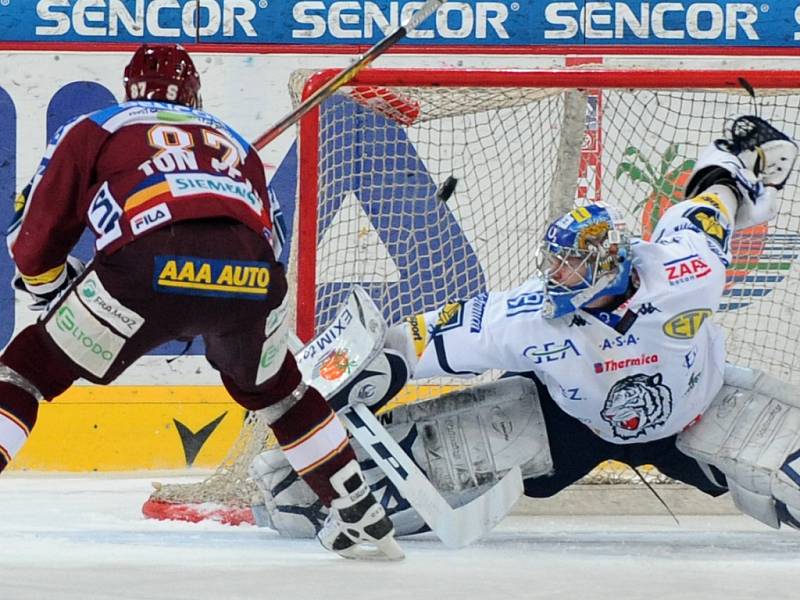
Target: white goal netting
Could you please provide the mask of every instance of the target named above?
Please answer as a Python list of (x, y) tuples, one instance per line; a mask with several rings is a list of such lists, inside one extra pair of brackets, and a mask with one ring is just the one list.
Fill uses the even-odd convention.
[[(800, 93), (791, 87), (800, 77), (754, 71), (745, 75), (758, 94), (755, 101), (738, 85), (736, 75), (704, 72), (658, 73), (587, 71), (560, 78), (533, 73), (400, 71), (372, 70), (324, 102), (317, 117), (305, 120), (301, 132), (298, 219), (292, 244), (298, 331), (305, 339), (328, 324), (350, 287), (357, 282), (369, 291), (390, 323), (458, 298), (517, 285), (533, 274), (536, 250), (547, 222), (574, 204), (603, 200), (623, 207), (632, 228), (646, 237), (665, 209), (679, 200), (698, 149), (723, 134), (734, 116), (757, 113), (797, 139), (800, 135)], [(727, 330), (730, 362), (762, 369), (792, 383), (800, 382), (797, 342), (800, 337), (800, 303), (797, 296), (800, 213), (797, 172), (788, 181), (777, 222), (737, 233), (732, 242), (734, 259), (718, 319)], [(247, 506), (252, 490), (246, 482), (246, 465), (266, 440), (266, 428), (246, 425), (241, 446), (210, 481), (190, 488), (161, 489), (156, 499), (177, 503), (210, 502)], [(440, 393), (455, 382), (442, 380), (420, 390), (406, 389), (404, 400), (417, 400)], [(622, 469), (604, 468), (591, 481), (630, 480)]]

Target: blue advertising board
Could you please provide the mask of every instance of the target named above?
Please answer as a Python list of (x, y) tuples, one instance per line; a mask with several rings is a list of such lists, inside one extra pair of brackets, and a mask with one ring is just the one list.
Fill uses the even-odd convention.
[[(85, 43), (162, 41), (232, 43), (300, 46), (359, 45), (374, 44), (424, 3), (413, 0), (3, 0), (0, 4), (0, 42), (38, 42)], [(620, 1), (465, 0), (447, 3), (401, 43), (422, 46), (510, 47), (521, 46), (681, 46), (694, 48), (712, 46), (794, 48), (800, 40), (800, 3), (796, 0), (739, 1), (725, 0), (703, 1)]]

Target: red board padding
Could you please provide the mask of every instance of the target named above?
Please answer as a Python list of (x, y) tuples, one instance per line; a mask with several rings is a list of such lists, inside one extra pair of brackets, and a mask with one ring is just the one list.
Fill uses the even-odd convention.
[(202, 504), (175, 504), (161, 501), (149, 500), (144, 503), (142, 511), (145, 517), (160, 520), (176, 520), (196, 523), (209, 520), (219, 522), (223, 524), (237, 526), (244, 523), (254, 525), (255, 521), (252, 512), (249, 508), (234, 508), (221, 505), (208, 503)]

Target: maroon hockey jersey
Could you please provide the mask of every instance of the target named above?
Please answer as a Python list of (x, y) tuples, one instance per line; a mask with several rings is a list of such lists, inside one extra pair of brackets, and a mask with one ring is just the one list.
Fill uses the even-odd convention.
[(219, 217), (235, 219), (272, 241), (272, 209), (262, 163), (254, 148), (230, 127), (209, 114), (182, 106), (147, 101), (126, 103), (83, 116), (65, 126), (56, 134), (31, 182), (18, 198), (8, 240), (13, 259), (28, 284), (46, 284), (60, 275), (67, 256), (87, 226), (95, 233), (97, 252), (111, 253), (148, 232), (180, 220)]

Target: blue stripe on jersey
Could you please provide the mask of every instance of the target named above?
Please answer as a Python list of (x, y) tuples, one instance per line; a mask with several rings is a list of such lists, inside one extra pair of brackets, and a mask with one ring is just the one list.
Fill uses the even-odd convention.
[(127, 109), (125, 105), (116, 105), (110, 107), (98, 110), (87, 115), (90, 120), (101, 126), (112, 118), (123, 112)]
[(131, 109), (146, 107), (189, 115), (212, 126), (225, 132), (233, 138), (246, 150), (250, 147), (249, 142), (240, 134), (215, 116), (197, 109), (170, 103), (150, 101), (131, 101), (96, 111), (87, 116), (102, 128), (110, 120)]

